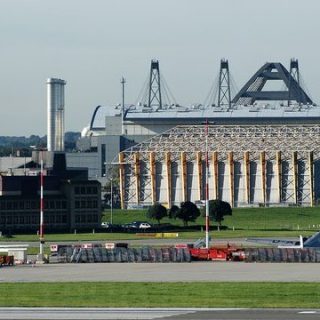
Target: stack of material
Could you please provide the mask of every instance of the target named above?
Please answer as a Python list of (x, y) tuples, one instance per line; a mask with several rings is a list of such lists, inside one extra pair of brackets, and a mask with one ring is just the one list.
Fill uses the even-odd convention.
[(302, 249), (294, 248), (255, 248), (253, 249), (245, 249), (245, 262), (305, 262), (303, 263), (310, 262), (320, 262), (320, 248), (306, 248)]
[(134, 248), (116, 247), (112, 249), (108, 249), (101, 247), (85, 248), (77, 247), (64, 248), (58, 251), (58, 259), (55, 259), (55, 262), (82, 263), (126, 262), (157, 262), (161, 263), (174, 262), (191, 262), (191, 256), (188, 248), (154, 248), (150, 247)]

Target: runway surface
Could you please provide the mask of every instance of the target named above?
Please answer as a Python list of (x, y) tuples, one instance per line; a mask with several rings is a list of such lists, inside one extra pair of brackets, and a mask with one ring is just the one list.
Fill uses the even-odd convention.
[(311, 263), (254, 263), (232, 262), (194, 262), (190, 263), (104, 263), (82, 264), (59, 264), (37, 265), (33, 266), (29, 265), (23, 265), (11, 267), (5, 267), (0, 270), (0, 282), (47, 282), (92, 281), (120, 281), (139, 282), (143, 281), (150, 282), (160, 281), (167, 282), (183, 281), (187, 282), (198, 281), (266, 281), (289, 282), (318, 282), (320, 278), (320, 271), (319, 264)]
[(320, 310), (288, 309), (205, 309), (193, 309), (189, 308), (177, 309), (173, 308), (167, 309), (162, 308), (158, 309), (140, 308), (67, 308), (0, 308), (0, 319), (41, 319), (45, 320), (70, 319), (75, 319), (79, 320), (86, 319), (140, 319), (181, 319), (192, 320), (211, 319), (216, 320), (220, 319), (229, 320), (297, 320), (320, 319)]

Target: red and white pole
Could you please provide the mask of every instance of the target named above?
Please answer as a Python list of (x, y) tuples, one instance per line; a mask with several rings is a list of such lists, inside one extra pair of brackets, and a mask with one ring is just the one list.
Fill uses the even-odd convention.
[(208, 149), (208, 120), (206, 120), (206, 125), (205, 134), (206, 138), (205, 143), (206, 165), (206, 178), (205, 176), (206, 182), (206, 186), (205, 203), (205, 207), (206, 211), (205, 212), (206, 234), (206, 247), (208, 250), (209, 246), (209, 168)]
[(44, 211), (43, 189), (44, 181), (43, 166), (43, 162), (42, 151), (41, 153), (41, 158), (40, 163), (41, 161), (40, 180), (40, 231), (39, 235), (40, 245), (40, 251), (39, 253), (41, 257), (43, 256), (43, 252), (44, 236), (44, 219), (43, 215)]

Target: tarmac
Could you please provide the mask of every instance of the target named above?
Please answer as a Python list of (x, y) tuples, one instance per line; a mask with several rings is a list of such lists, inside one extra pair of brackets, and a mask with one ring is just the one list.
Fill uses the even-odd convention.
[(44, 320), (73, 319), (81, 320), (82, 319), (124, 319), (128, 320), (133, 319), (161, 319), (176, 320), (180, 319), (191, 320), (209, 319), (216, 320), (220, 319), (229, 320), (298, 320), (319, 319), (320, 313), (319, 309), (312, 310), (308, 309), (241, 309), (197, 308), (132, 308), (0, 308), (0, 319), (40, 319)]
[(226, 281), (230, 282), (237, 281), (264, 281), (287, 282), (318, 282), (320, 278), (320, 271), (319, 264), (315, 263), (255, 263), (233, 262), (192, 262), (190, 263), (103, 263), (69, 264), (19, 265), (12, 267), (2, 267), (0, 274), (0, 282), (66, 282), (89, 281), (138, 282), (144, 281), (147, 282), (182, 282), (204, 281), (208, 282), (221, 281)]

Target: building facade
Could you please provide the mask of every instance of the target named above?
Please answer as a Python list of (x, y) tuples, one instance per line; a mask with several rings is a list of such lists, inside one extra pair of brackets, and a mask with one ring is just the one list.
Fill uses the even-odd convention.
[[(101, 186), (98, 181), (88, 180), (87, 174), (87, 170), (74, 170), (68, 169), (63, 165), (55, 165), (51, 168), (45, 170), (44, 181), (44, 223), (46, 232), (84, 230), (91, 230), (100, 226), (101, 220)], [(38, 232), (40, 221), (40, 177), (38, 168), (38, 175), (31, 176), (25, 175), (13, 176), (0, 176), (0, 231), (5, 233), (12, 232)]]

